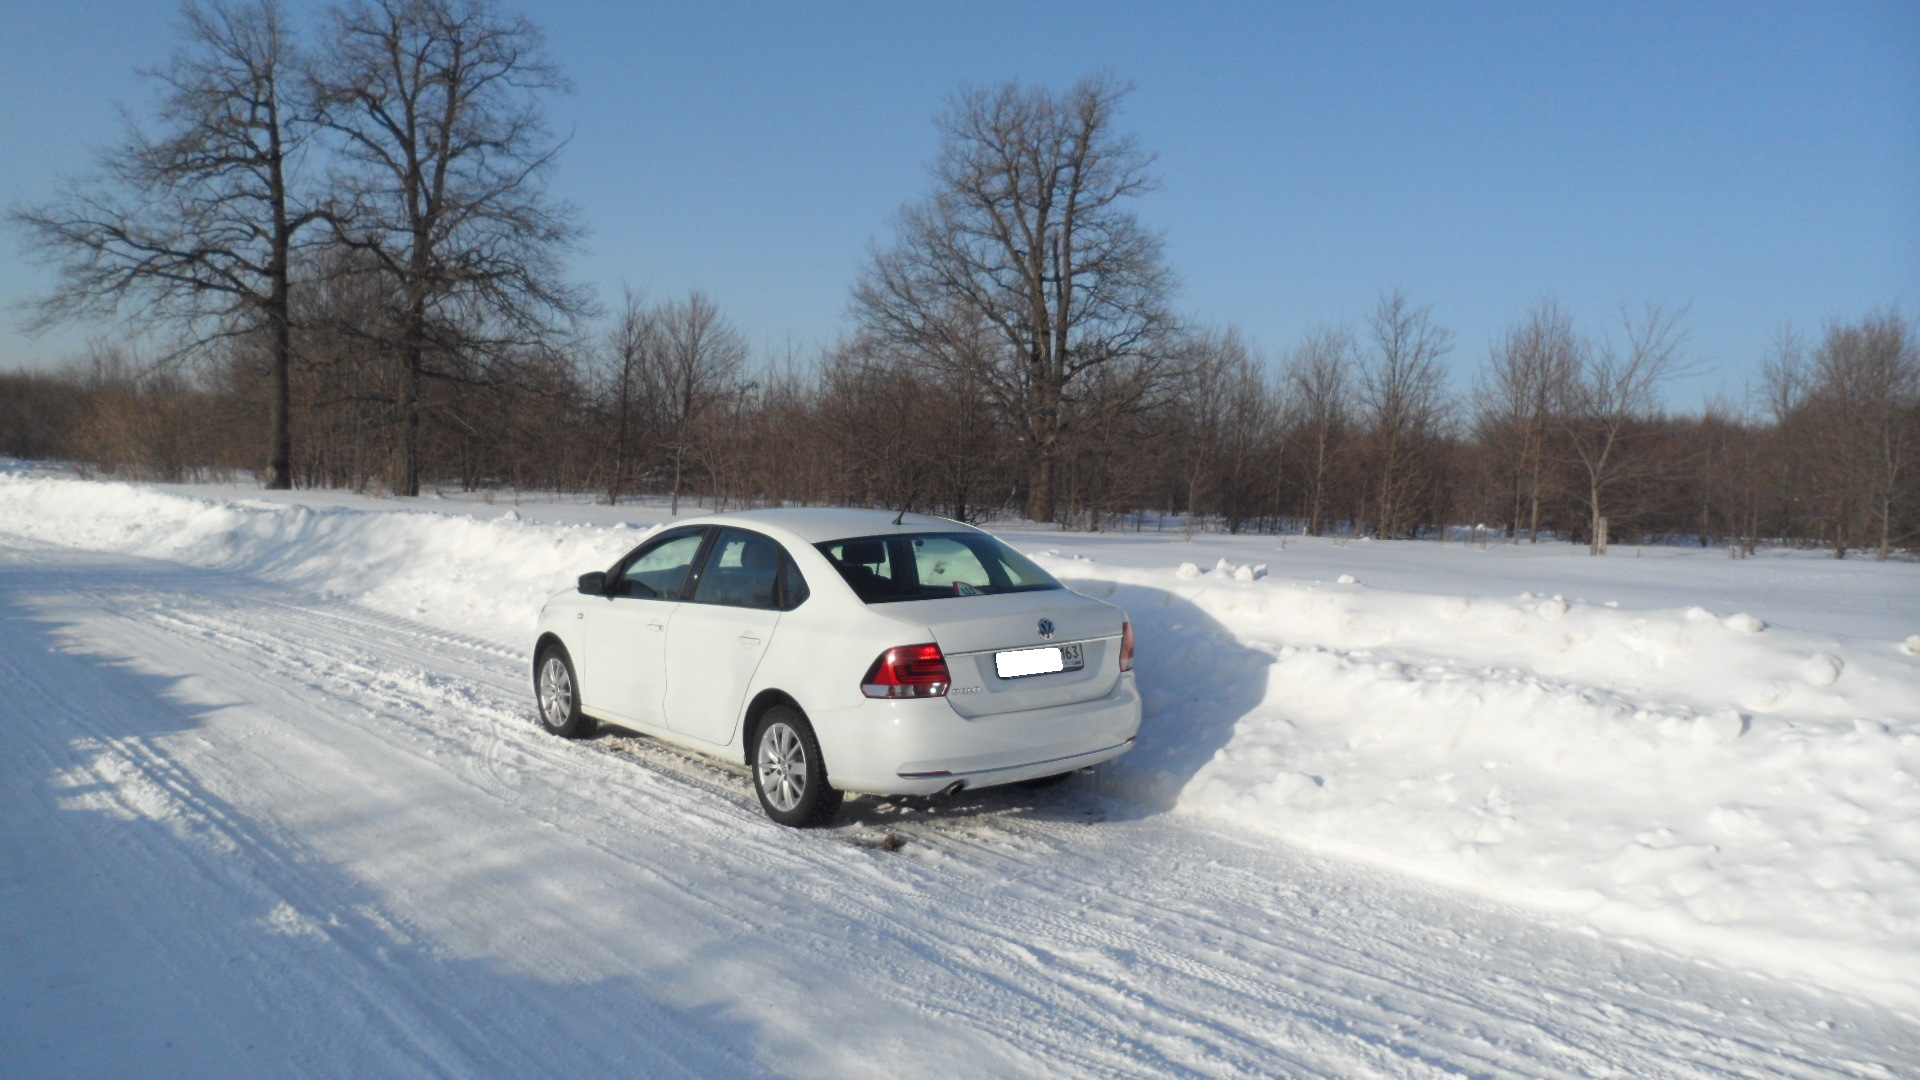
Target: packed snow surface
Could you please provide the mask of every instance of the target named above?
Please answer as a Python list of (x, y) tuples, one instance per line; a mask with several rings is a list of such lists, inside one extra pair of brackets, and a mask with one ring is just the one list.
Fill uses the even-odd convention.
[[(229, 947), (194, 915), (236, 891), (263, 904), (232, 947), (273, 969), (270, 998), (254, 1002), (301, 1071), (541, 1073), (558, 1067), (457, 1029), (424, 1049), (400, 1033), (438, 995), (514, 996), (523, 978), (563, 987), (512, 1028), (576, 1030), (583, 1000), (620, 1002), (650, 1032), (734, 1031), (732, 1042), (681, 1034), (641, 1052), (583, 1035), (572, 1064), (700, 1074), (818, 1074), (973, 1063), (988, 1072), (1362, 1073), (1903, 1075), (1920, 1062), (1920, 567), (1777, 553), (1736, 561), (1719, 552), (1619, 548), (1602, 560), (1574, 548), (995, 529), (1074, 588), (1122, 604), (1136, 623), (1146, 715), (1138, 750), (1054, 795), (979, 794), (897, 854), (805, 836), (762, 826), (741, 777), (632, 740), (606, 755), (542, 736), (527, 717), (525, 655), (538, 605), (584, 570), (605, 567), (667, 515), (663, 507), (431, 500), (407, 505), (334, 494), (171, 488), (0, 475), (8, 695), (30, 746), (4, 776), (21, 800), (151, 827), (121, 835), (67, 822), (54, 837), (7, 832), (8, 862), (96, 865), (88, 887), (57, 903), (5, 876), (17, 936), (29, 919), (115, 924), (116, 899), (172, 894), (184, 942), (147, 941), (172, 960), (127, 973), (106, 945), (86, 962), (146, 1002), (137, 1020), (168, 1032), (167, 979), (207, 980), (190, 958)], [(413, 989), (353, 1004), (375, 1044), (353, 1058), (301, 1026), (295, 999), (397, 974)], [(856, 799), (840, 839), (941, 820), (938, 800), (902, 809)], [(37, 951), (9, 936), (0, 957), (20, 956), (0, 1043), (24, 1032)], [(1384, 869), (1539, 913), (1532, 923), (1366, 876)], [(1727, 1047), (1659, 1027), (1685, 1009), (1705, 1010)], [(234, 851), (280, 868), (231, 881)], [(1317, 945), (1288, 928), (1304, 909), (1322, 913)], [(1583, 994), (1587, 1020), (1533, 1008)], [(184, 869), (155, 853), (188, 840), (198, 862)], [(822, 1002), (782, 999), (777, 988), (830, 986)], [(1421, 996), (1462, 978), (1486, 980), (1443, 1001)], [(635, 970), (672, 973), (664, 985), (626, 984)], [(1482, 1010), (1524, 1019), (1500, 1033)], [(1642, 959), (1597, 941), (1642, 942)], [(152, 731), (156, 694), (172, 714)]]

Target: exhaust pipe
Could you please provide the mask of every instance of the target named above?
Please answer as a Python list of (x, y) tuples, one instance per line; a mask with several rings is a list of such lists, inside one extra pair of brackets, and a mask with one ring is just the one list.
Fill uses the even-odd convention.
[(956, 781), (938, 793), (943, 796), (951, 796), (965, 789), (966, 785), (965, 779)]

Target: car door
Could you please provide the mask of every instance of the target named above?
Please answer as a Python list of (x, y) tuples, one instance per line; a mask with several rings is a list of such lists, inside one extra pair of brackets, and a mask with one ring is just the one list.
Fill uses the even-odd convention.
[(667, 630), (710, 530), (695, 527), (670, 531), (641, 545), (615, 566), (607, 581), (607, 595), (585, 604), (577, 647), (572, 648), (578, 669), (582, 710), (618, 722), (661, 727), (665, 684)]
[(731, 738), (753, 676), (768, 647), (783, 612), (782, 563), (788, 558), (776, 541), (740, 528), (721, 529), (707, 553), (690, 601), (678, 605), (668, 629), (666, 648), (666, 720), (673, 730), (710, 743), (726, 744)]

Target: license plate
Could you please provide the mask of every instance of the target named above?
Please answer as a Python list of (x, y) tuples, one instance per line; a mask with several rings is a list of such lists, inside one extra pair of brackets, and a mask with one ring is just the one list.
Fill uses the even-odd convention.
[(1082, 645), (1077, 642), (1068, 645), (1000, 652), (995, 656), (996, 672), (1000, 678), (1006, 679), (1041, 674), (1080, 670), (1084, 665)]

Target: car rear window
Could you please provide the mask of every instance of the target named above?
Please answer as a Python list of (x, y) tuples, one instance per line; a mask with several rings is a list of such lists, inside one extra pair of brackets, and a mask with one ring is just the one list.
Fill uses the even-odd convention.
[(989, 535), (973, 533), (927, 533), (860, 537), (827, 542), (816, 545), (863, 601), (870, 604), (1062, 588), (1056, 580), (1020, 554)]

